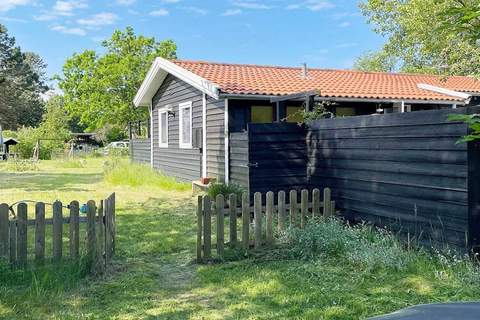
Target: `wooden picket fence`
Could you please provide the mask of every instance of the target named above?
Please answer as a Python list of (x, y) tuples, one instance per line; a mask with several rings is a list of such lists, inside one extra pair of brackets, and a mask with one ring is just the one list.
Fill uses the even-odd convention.
[[(327, 217), (335, 214), (335, 201), (331, 201), (331, 192), (330, 188), (324, 188), (322, 201), (319, 189), (313, 189), (311, 193), (307, 190), (301, 190), (300, 203), (298, 203), (298, 193), (295, 189), (290, 191), (288, 204), (286, 200), (286, 192), (279, 191), (276, 198), (274, 192), (267, 192), (265, 198), (265, 206), (262, 202), (263, 195), (258, 192), (254, 194), (252, 207), (248, 193), (244, 193), (240, 202), (235, 194), (231, 194), (227, 199), (222, 195), (218, 195), (214, 201), (208, 196), (199, 196), (197, 206), (197, 262), (204, 262), (212, 259), (212, 249), (216, 249), (218, 258), (224, 259), (225, 235), (225, 224), (228, 225), (229, 237), (228, 245), (233, 248), (237, 247), (247, 251), (252, 248), (257, 249), (272, 247), (274, 243), (274, 227), (275, 219), (278, 232), (284, 231), (288, 226), (304, 228), (307, 219), (323, 216)], [(216, 245), (212, 245), (212, 217), (216, 217)], [(237, 237), (238, 230), (237, 223), (240, 218), (241, 229), (241, 243)], [(227, 224), (225, 218), (229, 220)]]
[[(80, 224), (85, 224), (85, 251), (85, 255), (92, 261), (92, 265), (97, 269), (102, 269), (107, 266), (115, 251), (115, 192), (107, 198), (100, 201), (99, 208), (92, 199), (86, 203), (86, 216), (80, 216), (80, 207), (78, 201), (73, 201), (65, 207), (59, 200), (48, 206), (52, 207), (52, 218), (46, 218), (46, 206), (45, 202), (35, 202), (34, 219), (28, 219), (28, 202), (21, 202), (13, 206), (4, 203), (0, 204), (0, 259), (10, 263), (12, 267), (21, 268), (26, 268), (31, 257), (37, 266), (44, 264), (50, 257), (46, 257), (46, 238), (51, 235), (51, 262), (60, 262), (64, 257), (78, 262), (81, 254)], [(69, 227), (69, 254), (64, 254), (64, 226)], [(29, 256), (28, 243), (28, 234), (33, 231), (34, 238), (33, 252)], [(69, 216), (64, 216), (63, 208), (69, 210)], [(52, 225), (51, 232), (46, 232), (46, 226)]]

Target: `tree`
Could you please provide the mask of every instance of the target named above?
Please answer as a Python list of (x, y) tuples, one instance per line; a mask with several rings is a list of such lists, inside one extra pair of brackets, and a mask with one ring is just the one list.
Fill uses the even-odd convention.
[[(447, 11), (457, 4), (459, 0), (367, 0), (359, 5), (363, 13), (374, 27), (374, 31), (388, 39), (379, 54), (398, 61), (397, 71), (439, 74), (480, 75), (480, 48), (470, 41), (460, 37), (454, 29), (444, 27), (444, 16)], [(469, 3), (476, 3), (478, 0), (463, 0)]]
[(396, 63), (396, 58), (390, 56), (383, 51), (378, 52), (368, 52), (356, 59), (354, 65), (354, 69), (362, 71), (388, 72), (392, 72), (395, 71)]
[[(480, 4), (478, 1), (464, 0), (454, 0), (451, 6), (446, 7), (444, 11), (441, 14), (443, 28), (450, 29), (457, 33), (459, 37), (463, 38), (478, 46), (480, 45)], [(441, 3), (446, 0), (436, 0)]]
[(169, 59), (176, 59), (176, 44), (171, 40), (158, 42), (153, 38), (135, 35), (133, 28), (128, 27), (123, 31), (116, 30), (110, 39), (103, 42), (102, 46), (106, 49), (104, 54), (98, 54), (92, 50), (86, 50), (79, 54), (75, 54), (66, 61), (63, 67), (63, 75), (58, 78), (60, 88), (64, 91), (65, 106), (71, 117), (78, 117), (81, 124), (85, 125), (90, 132), (101, 128), (108, 124), (114, 127), (120, 126), (126, 130), (128, 121), (142, 120), (146, 117), (145, 110), (141, 108), (135, 108), (132, 101), (146, 74), (155, 57), (163, 57)]
[(0, 120), (5, 127), (14, 129), (22, 125), (37, 125), (41, 120), (43, 109), (43, 102), (40, 95), (48, 89), (45, 83), (45, 65), (40, 57), (33, 53), (24, 52), (17, 46), (14, 38), (9, 36), (6, 28), (0, 24), (0, 113), (2, 118)]

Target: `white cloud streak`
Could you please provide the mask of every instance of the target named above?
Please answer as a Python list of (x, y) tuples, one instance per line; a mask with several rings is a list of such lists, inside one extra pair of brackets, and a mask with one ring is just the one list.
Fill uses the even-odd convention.
[(225, 11), (222, 14), (222, 16), (232, 16), (239, 15), (243, 12), (242, 11), (241, 9), (229, 9)]
[(34, 2), (31, 0), (0, 0), (0, 12), (6, 12), (15, 8), (18, 6), (25, 6), (30, 4)]
[(151, 16), (157, 16), (155, 17), (165, 16), (169, 15), (169, 11), (165, 9), (160, 9), (152, 11), (148, 14)]
[(101, 26), (112, 25), (118, 20), (118, 16), (116, 14), (110, 13), (101, 13), (90, 16), (89, 18), (83, 19), (78, 19), (77, 22), (80, 25), (91, 27), (97, 27)]
[(81, 36), (85, 36), (86, 35), (86, 31), (84, 29), (75, 27), (71, 28), (60, 25), (56, 25), (50, 28), (54, 31), (56, 31), (65, 34)]

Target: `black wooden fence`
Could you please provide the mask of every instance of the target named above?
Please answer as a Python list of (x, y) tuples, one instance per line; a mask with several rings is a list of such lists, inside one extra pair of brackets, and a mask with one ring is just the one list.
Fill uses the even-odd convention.
[(480, 247), (480, 148), (478, 143), (456, 143), (469, 129), (464, 123), (447, 121), (448, 115), (454, 113), (480, 113), (480, 107), (469, 108), (441, 110), (317, 120), (304, 127), (286, 123), (264, 124), (250, 124), (248, 130), (249, 193), (307, 188), (309, 189), (330, 187), (338, 208), (349, 218), (356, 220), (366, 220), (402, 233), (419, 242), (433, 245), (448, 244), (454, 247)]

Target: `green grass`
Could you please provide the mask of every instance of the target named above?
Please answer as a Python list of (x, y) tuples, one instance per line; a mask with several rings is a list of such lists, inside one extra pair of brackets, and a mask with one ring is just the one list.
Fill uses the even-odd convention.
[[(480, 283), (463, 262), (420, 253), (413, 261), (399, 267), (394, 259), (392, 265), (381, 263), (372, 268), (369, 257), (382, 261), (382, 256), (356, 256), (341, 248), (355, 239), (348, 230), (336, 229), (332, 233), (342, 239), (340, 245), (322, 232), (314, 236), (303, 234), (290, 234), (285, 239), (291, 246), (291, 250), (222, 264), (195, 265), (195, 200), (186, 186), (170, 188), (170, 182), (164, 185), (162, 176), (151, 177), (149, 169), (142, 166), (133, 168), (124, 163), (115, 167), (129, 171), (124, 175), (115, 173), (116, 179), (103, 179), (104, 159), (87, 159), (83, 168), (68, 168), (55, 161), (41, 161), (37, 171), (21, 173), (1, 171), (0, 202), (12, 202), (24, 199), (51, 201), (58, 199), (65, 202), (75, 199), (84, 202), (89, 199), (100, 200), (112, 192), (117, 193), (117, 254), (111, 271), (105, 276), (85, 276), (80, 269), (65, 265), (46, 267), (41, 271), (13, 274), (8, 270), (0, 270), (0, 318), (5, 319), (270, 319), (281, 318), (304, 319), (359, 319), (391, 311), (414, 304), (443, 301), (476, 300), (480, 298)], [(298, 248), (306, 248), (311, 255), (307, 260), (298, 252)], [(136, 171), (149, 182), (139, 182), (135, 176)], [(311, 239), (324, 246), (319, 252)]]

